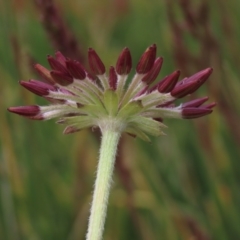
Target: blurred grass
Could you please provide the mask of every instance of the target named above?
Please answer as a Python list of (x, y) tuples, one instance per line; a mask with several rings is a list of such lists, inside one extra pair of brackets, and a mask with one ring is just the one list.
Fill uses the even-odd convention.
[[(232, 0), (228, 1), (181, 0), (175, 1), (139, 0), (125, 1), (75, 1), (54, 0), (56, 8), (65, 27), (64, 33), (72, 35), (78, 43), (79, 56), (85, 61), (88, 46), (95, 48), (108, 67), (114, 64), (121, 49), (127, 45), (132, 51), (134, 65), (146, 47), (153, 43), (158, 44), (158, 54), (164, 57), (164, 65), (161, 73), (161, 77), (179, 68), (188, 75), (207, 66), (214, 66), (214, 72), (206, 86), (199, 91), (199, 96), (209, 95), (218, 105), (213, 114), (205, 118), (192, 121), (165, 121), (169, 127), (166, 131), (167, 136), (152, 139), (152, 145), (124, 135), (120, 148), (111, 195), (104, 239), (109, 240), (138, 239), (149, 240), (160, 239), (173, 240), (240, 239), (240, 160), (239, 142), (240, 138), (240, 130), (239, 126), (240, 114), (239, 46), (240, 32), (238, 25), (240, 18), (238, 12), (240, 2)], [(62, 38), (55, 39), (40, 20), (44, 18), (43, 8), (37, 7), (34, 1), (24, 0), (1, 0), (0, 5), (0, 145), (0, 239), (6, 240), (39, 239), (66, 239), (70, 240), (84, 239), (87, 223), (89, 205), (95, 173), (99, 142), (94, 132), (87, 130), (71, 136), (62, 136), (61, 128), (52, 121), (43, 123), (30, 121), (7, 113), (6, 108), (10, 106), (45, 102), (18, 86), (18, 80), (37, 77), (32, 69), (32, 62), (38, 62), (46, 66), (46, 54), (53, 54), (57, 49), (56, 44), (65, 44)], [(63, 52), (67, 55), (72, 54), (70, 45), (66, 44)]]

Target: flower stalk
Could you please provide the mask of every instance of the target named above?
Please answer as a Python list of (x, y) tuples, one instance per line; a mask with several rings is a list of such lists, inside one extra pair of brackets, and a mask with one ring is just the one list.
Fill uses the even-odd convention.
[(100, 155), (98, 164), (97, 175), (94, 190), (93, 199), (91, 207), (89, 222), (87, 236), (86, 240), (98, 240), (102, 239), (103, 232), (104, 228), (105, 219), (106, 219), (107, 206), (112, 179), (113, 172), (115, 160), (116, 159), (117, 147), (120, 137), (121, 133), (113, 130), (106, 129), (102, 131), (102, 140), (100, 150)]

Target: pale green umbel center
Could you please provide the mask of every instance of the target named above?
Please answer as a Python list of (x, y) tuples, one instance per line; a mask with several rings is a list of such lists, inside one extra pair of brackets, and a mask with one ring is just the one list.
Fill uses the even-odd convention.
[[(127, 77), (126, 75), (122, 76), (118, 75), (117, 88), (114, 90), (111, 89), (107, 80), (106, 76), (98, 76), (100, 80), (101, 86), (98, 85), (91, 80), (87, 78), (84, 80), (75, 79), (73, 83), (64, 87), (67, 91), (68, 89), (72, 94), (59, 91), (59, 92), (50, 91), (48, 97), (53, 99), (66, 100), (65, 104), (47, 106), (45, 107), (41, 107), (41, 113), (45, 120), (55, 117), (61, 117), (58, 123), (68, 125), (64, 133), (69, 133), (77, 131), (87, 127), (92, 127), (97, 126), (101, 129), (106, 128), (110, 121), (114, 122), (111, 127), (114, 131), (130, 133), (146, 141), (150, 141), (148, 135), (158, 136), (164, 133), (160, 129), (166, 126), (158, 121), (153, 120), (152, 118), (167, 117), (169, 114), (167, 109), (159, 108), (156, 106), (175, 99), (169, 94), (164, 94), (160, 93), (156, 90), (150, 93), (137, 96), (140, 91), (146, 87), (145, 83), (141, 81), (144, 75), (142, 74), (136, 74), (127, 89), (124, 89)], [(171, 117), (181, 118), (180, 110), (173, 111), (173, 109), (170, 109)], [(67, 116), (67, 114), (71, 114), (71, 116)]]

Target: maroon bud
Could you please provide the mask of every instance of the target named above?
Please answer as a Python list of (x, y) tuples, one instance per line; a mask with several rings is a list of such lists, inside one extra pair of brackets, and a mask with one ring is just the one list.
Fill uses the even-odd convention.
[(73, 78), (68, 74), (63, 73), (63, 72), (52, 70), (50, 73), (54, 80), (59, 84), (63, 86), (66, 86), (72, 83), (73, 82)]
[(202, 70), (187, 78), (185, 82), (186, 83), (194, 81), (198, 81), (205, 82), (211, 74), (213, 70), (212, 68), (207, 68), (203, 70)]
[(177, 82), (180, 75), (180, 71), (178, 70), (176, 71), (175, 71), (169, 75), (165, 77), (162, 81), (159, 82), (158, 87), (158, 91), (161, 93), (167, 93), (173, 90)]
[(111, 66), (109, 72), (109, 83), (110, 87), (112, 90), (116, 90), (117, 84), (117, 75), (115, 70), (113, 66)]
[(143, 77), (142, 81), (147, 83), (149, 85), (154, 82), (158, 75), (161, 69), (163, 61), (163, 58), (160, 57), (156, 59), (153, 66), (149, 72)]
[(42, 75), (43, 79), (52, 84), (55, 84), (55, 82), (50, 73), (50, 71), (41, 65), (39, 64), (35, 64), (34, 67), (36, 70), (40, 75), (41, 77)]
[(206, 78), (202, 77), (201, 78), (197, 78), (193, 81), (189, 81), (177, 86), (171, 91), (171, 95), (176, 98), (181, 98), (187, 95), (192, 93), (198, 89), (206, 80)]
[[(214, 70), (211, 68), (207, 68), (205, 69), (200, 71), (193, 75), (189, 77), (187, 77), (183, 79), (176, 84), (176, 88), (177, 87), (181, 85), (187, 84), (187, 83), (200, 81), (201, 83), (201, 85), (206, 81), (212, 72)], [(192, 88), (192, 91), (188, 93), (188, 94), (192, 93), (198, 89), (200, 87), (196, 85), (196, 88)]]
[(148, 47), (141, 57), (138, 63), (136, 68), (136, 72), (140, 74), (145, 74), (149, 71), (150, 71), (154, 63), (156, 56), (156, 44), (154, 44), (149, 47)]
[(59, 51), (58, 50), (55, 54), (56, 60), (60, 63), (65, 67), (66, 67), (66, 60), (67, 60), (65, 56)]
[(51, 56), (48, 56), (47, 58), (50, 66), (51, 66), (52, 69), (63, 73), (68, 74), (68, 71), (67, 70), (61, 63)]
[(106, 70), (105, 71), (105, 67), (102, 61), (95, 51), (91, 48), (89, 48), (88, 52), (88, 56), (89, 64), (90, 68), (95, 75), (102, 75), (104, 74)]
[(198, 107), (202, 105), (202, 104), (208, 100), (208, 97), (202, 97), (204, 98), (200, 98), (189, 101), (185, 103), (183, 103), (181, 107), (184, 108), (194, 107)]
[(184, 78), (178, 82), (176, 83), (175, 87), (182, 85), (185, 83), (186, 83), (187, 77)]
[(41, 96), (45, 96), (49, 94), (49, 91), (56, 91), (56, 87), (53, 87), (55, 86), (39, 81), (35, 80), (31, 80), (29, 81), (20, 81), (20, 84), (27, 89), (32, 92), (36, 94), (37, 95)]
[(217, 105), (217, 103), (215, 102), (211, 103), (201, 106), (208, 109), (211, 109)]
[(86, 73), (83, 67), (78, 61), (68, 60), (67, 59), (66, 64), (67, 69), (69, 72), (73, 77), (73, 78), (82, 80), (86, 78)]
[(40, 113), (40, 107), (36, 105), (31, 105), (33, 106), (26, 106), (12, 107), (8, 108), (8, 112), (9, 111), (16, 114), (27, 117), (33, 117)]
[(116, 64), (116, 72), (120, 75), (124, 75), (129, 74), (130, 70), (131, 72), (132, 64), (132, 60), (130, 52), (128, 48), (124, 48), (119, 57)]
[(198, 118), (209, 114), (212, 113), (213, 110), (212, 109), (200, 107), (201, 108), (188, 107), (190, 108), (183, 108), (182, 111), (182, 117), (185, 119), (189, 119)]
[(193, 88), (194, 90), (195, 88), (196, 83), (194, 82), (190, 82), (188, 83), (187, 83), (177, 86), (171, 91), (171, 95), (176, 98), (181, 98), (191, 93)]

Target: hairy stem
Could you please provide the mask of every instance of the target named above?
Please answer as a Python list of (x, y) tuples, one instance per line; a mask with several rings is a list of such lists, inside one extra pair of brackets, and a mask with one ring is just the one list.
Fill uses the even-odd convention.
[(102, 130), (102, 139), (100, 151), (100, 156), (98, 164), (97, 174), (94, 191), (92, 204), (91, 209), (87, 235), (86, 240), (101, 240), (103, 233), (108, 201), (114, 166), (116, 157), (117, 147), (121, 133), (111, 130)]

